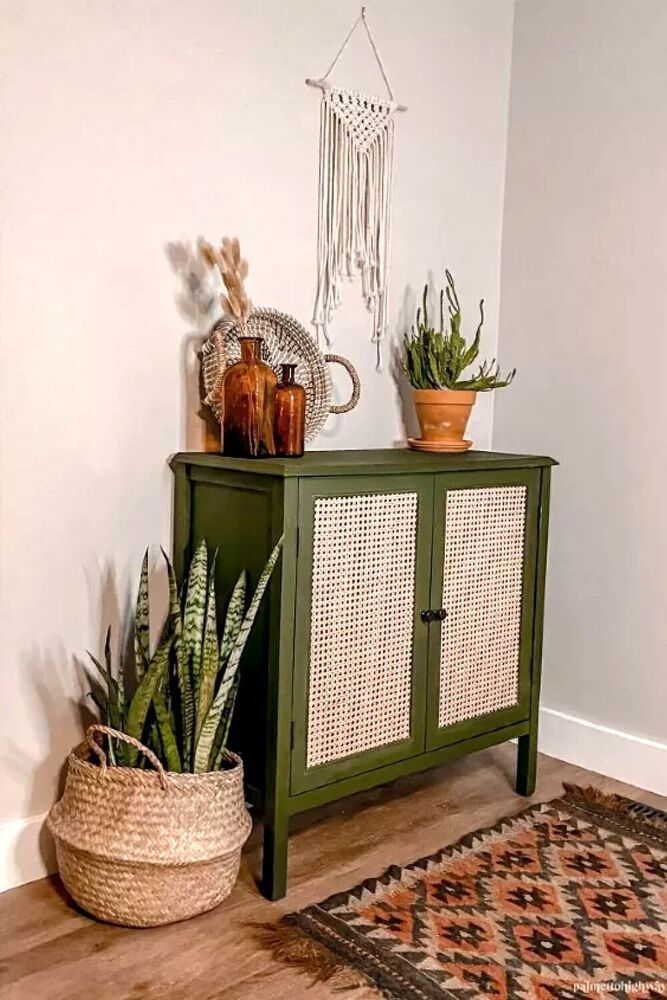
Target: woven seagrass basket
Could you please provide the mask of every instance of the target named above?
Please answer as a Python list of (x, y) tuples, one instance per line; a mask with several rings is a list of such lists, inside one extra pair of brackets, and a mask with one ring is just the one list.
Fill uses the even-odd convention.
[[(230, 894), (238, 875), (242, 847), (250, 832), (251, 820), (244, 801), (242, 761), (228, 751), (229, 768), (204, 774), (178, 774), (165, 771), (157, 757), (139, 742), (106, 726), (94, 725), (87, 730), (86, 740), (70, 753), (64, 795), (50, 810), (47, 823), (55, 841), (60, 876), (68, 892), (83, 909), (104, 921), (134, 927), (156, 926), (188, 918), (217, 906)], [(95, 739), (95, 733), (112, 735), (135, 746), (155, 766), (155, 770), (107, 765), (105, 753)]]

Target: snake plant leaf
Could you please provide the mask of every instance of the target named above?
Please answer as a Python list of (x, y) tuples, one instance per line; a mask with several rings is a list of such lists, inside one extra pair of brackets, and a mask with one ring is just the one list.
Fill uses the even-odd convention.
[[(127, 734), (141, 740), (149, 709), (159, 683), (167, 675), (170, 651), (173, 641), (173, 634), (169, 630), (163, 637), (154, 655), (131, 700), (127, 713), (124, 730)], [(130, 757), (132, 764), (136, 759), (137, 751), (130, 747), (131, 752)]]
[[(126, 713), (127, 709), (125, 691), (125, 671), (123, 658), (119, 662), (117, 681), (117, 704), (118, 722), (117, 729), (124, 732)], [(116, 740), (117, 747), (116, 754), (118, 758), (118, 763), (122, 765), (126, 764), (130, 747), (122, 741)]]
[(220, 648), (220, 667), (225, 664), (237, 639), (243, 620), (245, 610), (246, 590), (246, 582), (247, 578), (245, 570), (242, 570), (235, 585), (228, 605)]
[[(141, 741), (160, 759), (162, 750), (157, 722), (154, 717), (150, 722), (148, 732), (148, 736)], [(139, 762), (138, 766), (142, 769), (146, 769), (153, 766), (149, 762), (146, 756), (135, 751), (133, 760), (131, 766), (137, 766), (137, 756), (139, 756)]]
[(204, 723), (197, 747), (195, 759), (195, 773), (201, 773), (214, 769), (212, 763), (217, 757), (223, 745), (223, 736), (226, 725), (226, 720), (231, 717), (231, 713), (235, 697), (235, 687), (238, 673), (236, 669), (230, 672), (229, 666), (222, 680), (214, 701)]
[(125, 721), (126, 704), (125, 701), (125, 666), (122, 657), (119, 662), (118, 677), (117, 676), (118, 693), (119, 715), (120, 713), (121, 730)]
[(174, 570), (169, 558), (164, 548), (161, 548), (161, 552), (164, 559), (168, 575), (169, 593), (169, 605), (168, 612), (169, 626), (175, 635), (180, 634), (182, 630), (182, 611), (177, 582)]
[(240, 673), (237, 671), (233, 684), (228, 696), (227, 701), (223, 710), (220, 722), (212, 750), (210, 762), (212, 770), (219, 770), (223, 761), (232, 721), (236, 699), (240, 681)]
[(229, 655), (225, 672), (221, 684), (203, 724), (195, 752), (195, 773), (202, 773), (208, 770), (212, 749), (225, 705), (233, 686), (243, 650), (274, 567), (280, 555), (284, 536), (281, 537), (270, 556), (261, 574), (255, 591)]
[(88, 693), (88, 695), (96, 707), (100, 715), (100, 720), (104, 723), (108, 725), (110, 724), (108, 716), (108, 700), (104, 691), (100, 687), (92, 688)]
[(186, 771), (190, 770), (191, 764), (195, 716), (194, 696), (188, 658), (183, 639), (182, 608), (175, 573), (166, 552), (162, 551), (167, 569), (169, 585), (169, 627), (174, 634), (173, 655), (180, 703), (181, 743), (182, 764)]
[(107, 689), (114, 679), (109, 672), (91, 652), (87, 650), (87, 654), (92, 662), (95, 666), (107, 685)]
[(199, 544), (195, 552), (188, 575), (187, 592), (183, 620), (183, 639), (188, 660), (190, 664), (195, 685), (201, 669), (204, 629), (206, 609), (208, 574), (207, 542), (203, 539)]
[[(118, 729), (122, 727), (124, 708), (121, 701), (118, 682), (108, 667), (104, 667), (93, 655), (90, 651), (87, 651), (91, 660), (104, 680), (106, 685), (106, 720), (107, 724), (113, 728)], [(105, 643), (105, 658), (110, 664), (110, 658), (108, 652), (108, 637), (109, 633), (107, 633), (107, 640)]]
[(212, 746), (209, 759), (209, 770), (218, 770), (221, 766), (230, 729), (240, 680), (240, 672), (237, 670), (226, 699)]
[(108, 626), (105, 637), (104, 652), (104, 657), (106, 669), (111, 677), (113, 672), (112, 669), (111, 644), (111, 626)]
[(134, 616), (134, 647), (137, 678), (141, 679), (146, 671), (150, 658), (149, 582), (148, 581), (149, 552), (147, 548), (143, 558)]
[(166, 694), (166, 676), (157, 686), (153, 701), (153, 706), (163, 757), (170, 772), (182, 773), (181, 761), (176, 738), (173, 715), (168, 708)]
[[(100, 710), (102, 721), (112, 728), (119, 730), (123, 729), (125, 715), (124, 692), (122, 670), (122, 665), (117, 679), (113, 676), (111, 657), (111, 630), (109, 626), (105, 637), (104, 652), (105, 667), (88, 651), (88, 655), (103, 679), (106, 687), (97, 691), (91, 691), (91, 696)], [(113, 739), (107, 738), (111, 763), (125, 764), (127, 756), (127, 745), (119, 742), (114, 754)]]
[(203, 641), (201, 670), (198, 681), (197, 694), (195, 738), (197, 742), (204, 721), (213, 701), (215, 686), (219, 671), (219, 653), (217, 633), (217, 612), (214, 575), (217, 556), (217, 550), (213, 556), (210, 568)]

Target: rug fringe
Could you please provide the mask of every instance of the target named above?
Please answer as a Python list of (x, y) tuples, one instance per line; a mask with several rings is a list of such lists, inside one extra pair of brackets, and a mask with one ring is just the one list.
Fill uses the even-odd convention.
[(288, 918), (283, 918), (280, 922), (272, 924), (268, 923), (251, 923), (259, 943), (268, 950), (276, 960), (291, 966), (308, 975), (314, 984), (324, 982), (337, 991), (351, 991), (366, 988), (366, 992), (356, 996), (377, 997), (382, 996), (363, 974), (353, 969), (323, 944), (310, 937), (297, 925), (290, 922)]
[(564, 799), (575, 804), (579, 803), (583, 805), (618, 814), (646, 825), (662, 833), (667, 833), (667, 814), (661, 810), (614, 793), (606, 793), (592, 786), (579, 786), (568, 783), (562, 783), (565, 791)]

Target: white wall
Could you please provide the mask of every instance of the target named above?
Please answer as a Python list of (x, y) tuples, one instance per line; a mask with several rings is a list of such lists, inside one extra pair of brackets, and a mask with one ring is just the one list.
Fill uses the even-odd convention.
[(545, 750), (667, 793), (667, 616), (667, 522), (664, 511), (667, 482), (667, 396), (662, 385), (667, 356), (667, 61), (667, 5), (659, 0), (516, 0), (502, 276), (500, 345), (504, 364), (519, 367), (512, 390), (497, 394), (494, 447), (553, 454), (562, 464), (554, 473), (544, 664)]
[[(82, 730), (78, 703), (86, 688), (75, 662), (87, 647), (99, 652), (104, 627), (123, 619), (145, 544), (168, 544), (170, 528), (170, 452), (201, 441), (185, 372), (205, 326), (180, 299), (184, 285), (170, 263), (169, 243), (238, 233), (251, 265), (250, 291), (254, 301), (309, 319), (315, 276), (318, 93), (305, 87), (304, 76), (322, 74), (359, 9), (356, 0), (288, 2), (212, 0), (4, 0), (0, 17), (3, 75), (0, 170), (2, 257), (0, 267), (0, 768), (0, 849), (6, 865), (4, 884), (34, 876), (37, 823), (24, 830), (19, 818), (42, 814), (53, 800), (60, 763)], [(392, 329), (402, 326), (425, 275), (450, 264), (473, 323), (476, 299), (484, 293), (489, 307), (485, 351), (495, 354), (499, 289), (499, 262), (513, 0), (382, 0), (368, 10), (397, 95), (410, 109), (397, 123), (391, 315)], [(362, 375), (363, 395), (358, 411), (330, 422), (317, 447), (390, 446), (404, 435), (391, 374), (375, 374), (368, 319), (353, 285), (337, 327), (336, 348), (353, 360)], [(380, 83), (361, 35), (354, 40), (335, 80), (343, 84), (374, 88)], [(492, 400), (480, 402), (472, 429), (479, 446), (489, 445)]]

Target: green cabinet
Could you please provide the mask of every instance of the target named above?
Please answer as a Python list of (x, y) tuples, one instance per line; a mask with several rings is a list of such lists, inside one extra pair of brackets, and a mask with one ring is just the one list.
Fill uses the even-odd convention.
[(174, 556), (177, 573), (182, 575), (194, 546), (201, 537), (220, 550), (215, 585), (224, 604), (242, 567), (255, 579), (275, 541), (284, 533), (284, 549), (242, 663), (242, 676), (231, 742), (244, 758), (248, 796), (264, 820), (263, 891), (274, 900), (285, 894), (289, 819), (295, 813), (517, 736), (518, 740), (517, 790), (528, 795), (534, 790), (550, 468), (552, 459), (477, 451), (448, 457), (398, 450), (309, 452), (301, 459), (238, 459), (206, 454), (179, 454), (171, 462), (175, 473)]

